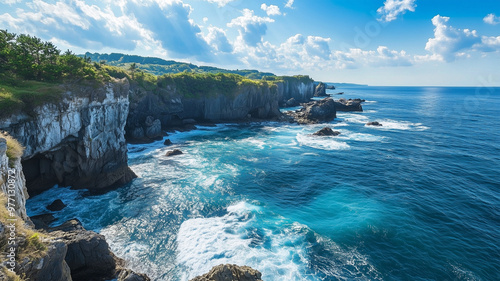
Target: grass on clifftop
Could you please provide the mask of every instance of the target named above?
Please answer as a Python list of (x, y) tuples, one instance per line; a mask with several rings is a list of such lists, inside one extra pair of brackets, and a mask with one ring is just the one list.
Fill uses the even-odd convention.
[(15, 160), (21, 158), (24, 152), (24, 147), (14, 138), (5, 132), (0, 132), (0, 138), (2, 138), (6, 139), (7, 149), (6, 154), (9, 159), (9, 166), (13, 168)]
[[(17, 249), (16, 252), (16, 262), (20, 262), (27, 258), (29, 261), (33, 262), (45, 256), (47, 249), (47, 244), (43, 241), (44, 235), (28, 227), (24, 224), (24, 220), (16, 215), (12, 217), (7, 208), (7, 200), (6, 195), (2, 192), (0, 192), (0, 222), (5, 226), (9, 226), (13, 221), (15, 225), (15, 233)], [(13, 246), (8, 244), (8, 235), (10, 235), (10, 229), (6, 227), (4, 234), (0, 238), (0, 250), (2, 253), (8, 253), (9, 248)], [(11, 273), (4, 267), (2, 267), (2, 271), (7, 276), (8, 280), (24, 280), (21, 276)], [(0, 263), (5, 262), (7, 258), (6, 255), (1, 254)], [(16, 219), (15, 221), (8, 219)]]
[(0, 118), (9, 116), (22, 111), (30, 114), (35, 107), (48, 103), (56, 103), (60, 101), (62, 97), (63, 90), (58, 84), (45, 82), (33, 81), (22, 81), (20, 80), (16, 81), (12, 80), (8, 82), (0, 81)]

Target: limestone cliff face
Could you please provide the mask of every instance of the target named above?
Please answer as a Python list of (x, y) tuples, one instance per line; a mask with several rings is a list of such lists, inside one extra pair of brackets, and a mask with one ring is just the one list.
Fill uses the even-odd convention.
[(77, 188), (102, 189), (124, 184), (129, 181), (134, 175), (127, 165), (127, 149), (124, 136), (124, 131), (129, 109), (128, 91), (130, 86), (126, 79), (99, 86), (65, 85), (67, 89), (61, 102), (57, 104), (48, 104), (35, 108), (31, 115), (17, 114), (4, 119), (0, 119), (0, 129), (8, 132), (26, 148), (23, 158), (23, 166), (29, 192), (35, 194), (47, 189), (56, 184)]
[(129, 116), (126, 129), (127, 136), (133, 139), (152, 139), (158, 136), (150, 132), (157, 132), (158, 127), (180, 126), (190, 119), (212, 121), (232, 121), (241, 120), (246, 118), (271, 119), (280, 117), (279, 105), (292, 98), (300, 102), (307, 102), (314, 96), (314, 85), (312, 81), (300, 81), (300, 79), (290, 78), (271, 86), (245, 85), (238, 87), (233, 94), (216, 94), (211, 96), (193, 97), (187, 97), (178, 93), (175, 85), (168, 85), (155, 93), (151, 93), (138, 88), (132, 87), (130, 96), (132, 97)]

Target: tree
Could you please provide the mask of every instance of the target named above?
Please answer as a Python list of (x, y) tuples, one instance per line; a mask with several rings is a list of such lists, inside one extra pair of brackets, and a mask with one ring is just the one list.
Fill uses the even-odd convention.
[(137, 68), (137, 67), (136, 63), (132, 63), (129, 68), (130, 72), (131, 71), (132, 78), (134, 81), (135, 77), (135, 72)]

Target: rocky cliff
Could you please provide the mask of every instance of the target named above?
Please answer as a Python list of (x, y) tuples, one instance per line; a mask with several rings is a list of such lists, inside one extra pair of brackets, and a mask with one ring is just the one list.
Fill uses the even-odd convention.
[(299, 102), (307, 102), (314, 96), (314, 85), (311, 79), (301, 79), (293, 77), (287, 77), (281, 81), (262, 85), (250, 83), (239, 85), (230, 93), (215, 93), (204, 96), (197, 96), (194, 90), (191, 96), (181, 92), (175, 83), (164, 85), (155, 92), (145, 90), (139, 87), (131, 87), (131, 95), (130, 111), (126, 129), (127, 137), (140, 140), (157, 138), (161, 132), (161, 128), (165, 128), (178, 126), (195, 121), (235, 121), (248, 118), (257, 119), (271, 119), (281, 117), (279, 107), (292, 98)]
[(25, 184), (25, 178), (22, 169), (20, 158), (16, 159), (10, 159), (7, 155), (7, 137), (0, 133), (0, 191), (4, 193), (9, 198), (11, 198), (15, 206), (14, 208), (17, 215), (26, 221), (27, 217), (25, 205), (28, 194)]
[(25, 202), (28, 197), (21, 162), (22, 148), (17, 141), (7, 134), (0, 134), (0, 251), (5, 254), (0, 255), (0, 280), (20, 280), (19, 275), (25, 280), (43, 281), (47, 280), (56, 281), (65, 281), (92, 280), (101, 281), (113, 279), (120, 281), (150, 281), (146, 275), (136, 273), (124, 267), (125, 261), (115, 256), (110, 250), (108, 245), (103, 236), (91, 231), (86, 231), (77, 220), (71, 220), (58, 227), (50, 228), (45, 225), (45, 229), (39, 230), (33, 229), (32, 223), (26, 214)]
[(18, 113), (6, 118), (0, 119), (0, 129), (8, 132), (25, 146), (25, 152), (23, 158), (23, 165), (29, 193), (35, 194), (45, 190), (56, 184), (67, 186), (97, 190), (104, 189), (125, 184), (135, 176), (127, 165), (127, 149), (124, 134), (124, 130), (129, 110), (129, 82), (124, 79), (108, 83), (104, 85), (64, 85), (65, 92), (61, 101), (56, 104), (48, 103), (35, 108), (30, 114)]

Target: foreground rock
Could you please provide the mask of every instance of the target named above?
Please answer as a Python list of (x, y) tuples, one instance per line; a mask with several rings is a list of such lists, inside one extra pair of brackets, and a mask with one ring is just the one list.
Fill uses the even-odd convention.
[(324, 83), (320, 82), (315, 88), (314, 97), (325, 97), (330, 96), (326, 94), (326, 85)]
[(372, 121), (374, 122), (369, 122), (365, 124), (368, 126), (383, 126), (382, 124), (376, 121)]
[(337, 111), (350, 112), (355, 111), (359, 111), (359, 112), (363, 111), (361, 104), (365, 100), (357, 99), (350, 99), (348, 100), (344, 99), (340, 99), (336, 101), (335, 102), (335, 106)]
[(173, 151), (168, 151), (165, 156), (170, 157), (172, 156), (184, 154), (183, 153), (182, 151), (178, 149), (174, 149)]
[(336, 117), (336, 112), (335, 103), (333, 99), (329, 98), (324, 99), (319, 101), (315, 101), (304, 104), (303, 108), (297, 111), (293, 112), (287, 112), (286, 114), (294, 121), (300, 124), (313, 124), (323, 122), (328, 122), (334, 120)]
[(65, 255), (65, 261), (69, 267), (73, 281), (102, 281), (122, 277), (117, 280), (130, 280), (145, 281), (150, 280), (146, 275), (138, 274), (123, 268), (125, 262), (112, 253), (103, 235), (91, 231), (85, 230), (78, 219), (73, 219), (57, 227), (47, 229), (50, 235), (64, 242), (67, 247), (67, 252)]
[(262, 281), (261, 276), (263, 275), (258, 271), (253, 269), (247, 266), (240, 266), (227, 264), (225, 265), (219, 265), (212, 268), (209, 273), (196, 277), (189, 281)]
[(313, 134), (313, 135), (318, 136), (337, 136), (341, 134), (341, 133), (337, 131), (333, 131), (331, 128), (327, 127), (324, 128)]

